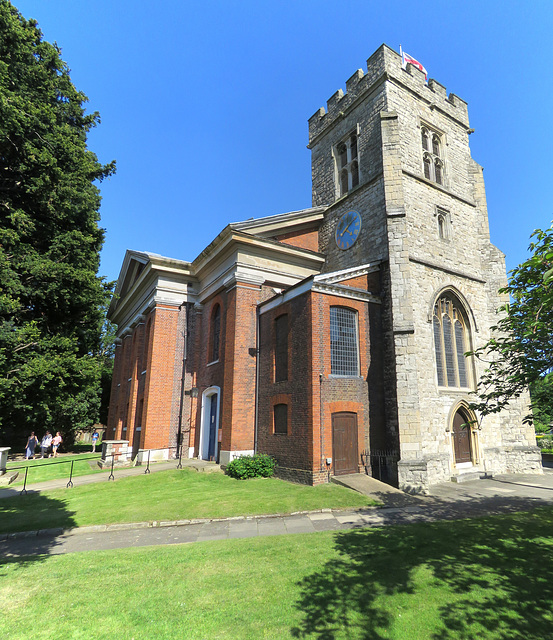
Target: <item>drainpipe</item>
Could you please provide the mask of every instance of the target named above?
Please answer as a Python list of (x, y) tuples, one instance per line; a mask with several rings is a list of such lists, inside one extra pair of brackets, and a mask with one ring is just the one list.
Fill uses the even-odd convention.
[(185, 377), (187, 357), (187, 343), (188, 335), (189, 313), (189, 308), (185, 300), (179, 307), (179, 311), (182, 311), (182, 308), (186, 306), (186, 317), (183, 335), (184, 344), (183, 347), (183, 354), (181, 376), (181, 384), (180, 397), (178, 422), (177, 441), (177, 448), (176, 457), (179, 458), (182, 446), (182, 427), (183, 409), (185, 390)]
[(320, 470), (321, 472), (325, 470), (324, 458), (323, 451), (323, 404), (322, 393), (323, 373), (319, 373), (319, 395), (320, 399), (319, 414), (319, 421), (320, 443)]
[(255, 407), (254, 430), (254, 454), (256, 454), (258, 449), (258, 402), (260, 369), (259, 364), (259, 326), (260, 320), (259, 307), (257, 304), (256, 309), (256, 346), (255, 350), (256, 358), (256, 372), (255, 395)]

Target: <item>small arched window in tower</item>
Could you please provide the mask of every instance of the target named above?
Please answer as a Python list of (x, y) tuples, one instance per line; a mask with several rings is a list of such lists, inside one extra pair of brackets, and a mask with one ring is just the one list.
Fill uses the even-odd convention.
[(335, 153), (337, 174), (338, 178), (338, 196), (342, 196), (346, 194), (359, 184), (360, 178), (358, 152), (358, 139), (356, 133), (350, 133), (346, 138), (337, 145)]
[(438, 386), (454, 388), (469, 388), (469, 376), (468, 361), (465, 355), (470, 345), (468, 323), (461, 309), (460, 303), (452, 296), (447, 295), (439, 299), (435, 306), (433, 316), (433, 331), (437, 373)]
[(442, 176), (442, 165), (441, 160), (436, 160), (435, 163), (434, 167), (435, 171), (435, 182), (441, 185), (443, 181)]
[(344, 194), (348, 192), (349, 178), (347, 169), (343, 169), (340, 176), (340, 184), (341, 194)]
[(423, 161), (424, 165), (424, 175), (429, 181), (431, 178), (432, 173), (431, 170), (431, 158), (429, 154), (425, 154)]
[(422, 145), (423, 151), (429, 151), (429, 144), (428, 131), (424, 128), (422, 128), (421, 131)]
[(221, 309), (219, 304), (216, 304), (211, 316), (211, 341), (210, 356), (209, 360), (212, 362), (219, 360), (220, 350), (220, 339), (221, 317)]
[(431, 131), (426, 127), (421, 127), (421, 136), (423, 155), (423, 168), (425, 178), (441, 185), (444, 185), (444, 169), (442, 140), (441, 136), (437, 132)]
[(438, 226), (438, 235), (441, 240), (450, 240), (451, 234), (451, 219), (450, 212), (446, 210), (441, 208), (437, 208), (436, 213), (437, 222)]
[(352, 178), (352, 188), (357, 186), (359, 183), (359, 171), (358, 164), (357, 160), (354, 160), (352, 164), (352, 168), (351, 172)]
[(435, 133), (432, 138), (432, 151), (435, 156), (440, 157), (440, 142), (439, 138)]
[(345, 143), (341, 143), (338, 148), (339, 166), (339, 168), (344, 168), (347, 164), (347, 147)]

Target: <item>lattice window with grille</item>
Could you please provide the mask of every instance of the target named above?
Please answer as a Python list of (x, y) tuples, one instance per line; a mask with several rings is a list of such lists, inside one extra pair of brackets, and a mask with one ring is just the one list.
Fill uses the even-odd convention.
[(330, 312), (330, 333), (331, 355), (331, 374), (339, 376), (359, 376), (358, 332), (357, 311), (342, 307), (331, 307)]

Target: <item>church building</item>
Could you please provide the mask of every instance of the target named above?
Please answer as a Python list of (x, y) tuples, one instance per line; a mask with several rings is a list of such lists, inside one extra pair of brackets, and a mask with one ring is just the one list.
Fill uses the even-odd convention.
[(523, 424), (528, 398), (514, 400), (508, 410), (483, 418), (469, 408), (483, 364), (465, 353), (484, 345), (504, 300), (497, 292), (506, 282), (504, 256), (490, 241), (482, 168), (470, 157), (467, 103), (411, 64), (403, 65), (401, 56), (383, 44), (367, 61), (367, 71), (358, 70), (309, 120), (309, 146), (312, 156), (312, 208), (228, 224), (192, 262), (128, 249), (108, 316), (118, 328), (108, 427), (105, 438), (127, 442), (129, 458), (149, 448), (156, 457), (196, 457), (225, 464), (241, 454), (268, 453), (276, 458), (278, 477), (309, 484), (326, 482), (334, 475), (365, 472), (407, 490), (424, 491), (434, 483), (502, 472), (542, 472), (533, 427)]

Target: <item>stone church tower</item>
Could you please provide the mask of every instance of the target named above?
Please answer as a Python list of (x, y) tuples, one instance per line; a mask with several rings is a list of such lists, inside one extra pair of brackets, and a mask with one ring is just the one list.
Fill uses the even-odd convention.
[(398, 481), (400, 488), (425, 488), (436, 482), (483, 472), (524, 472), (542, 470), (532, 427), (523, 426), (527, 397), (514, 402), (508, 411), (481, 419), (468, 408), (483, 364), (463, 354), (482, 345), (489, 339), (489, 327), (497, 323), (496, 311), (503, 301), (496, 291), (507, 282), (503, 255), (490, 241), (482, 168), (471, 158), (469, 144), (470, 128), (466, 102), (432, 79), (426, 82), (424, 73), (409, 63), (404, 70), (400, 56), (384, 44), (368, 60), (366, 74), (359, 70), (346, 82), (346, 93), (339, 89), (309, 121), (309, 147), (312, 153), (313, 207), (327, 206), (319, 235), (319, 250), (326, 258), (323, 272), (337, 272), (361, 265), (379, 268), (382, 303), (382, 332), (385, 426), (377, 445), (398, 453)]

